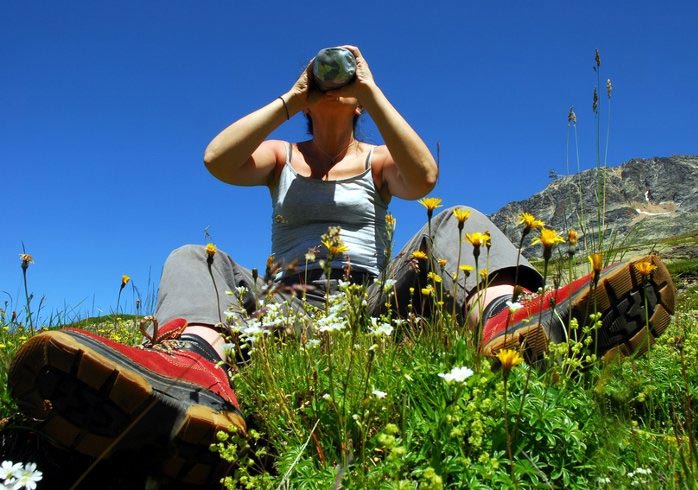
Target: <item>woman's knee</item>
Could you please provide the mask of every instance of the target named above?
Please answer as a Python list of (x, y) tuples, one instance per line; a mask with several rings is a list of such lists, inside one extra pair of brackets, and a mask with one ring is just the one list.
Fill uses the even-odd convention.
[(480, 223), (486, 222), (490, 222), (489, 218), (484, 214), (478, 210), (472, 207), (464, 205), (453, 205), (445, 209), (434, 218), (439, 221), (438, 223), (459, 219), (456, 216), (455, 211), (459, 210), (467, 212), (468, 216), (465, 221), (466, 224), (470, 220)]
[(182, 258), (203, 257), (205, 253), (205, 246), (201, 245), (193, 244), (186, 244), (176, 248), (170, 252), (166, 261), (176, 260)]
[[(196, 244), (185, 244), (171, 251), (167, 258), (165, 263), (182, 261), (205, 260), (208, 258), (207, 246)], [(214, 253), (217, 256), (222, 258), (218, 260), (231, 260), (227, 253), (219, 249)]]

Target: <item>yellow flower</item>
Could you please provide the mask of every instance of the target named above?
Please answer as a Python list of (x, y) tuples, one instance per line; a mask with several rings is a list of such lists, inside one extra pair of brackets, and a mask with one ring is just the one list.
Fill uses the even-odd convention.
[(214, 259), (214, 255), (217, 253), (217, 249), (215, 245), (212, 243), (208, 243), (205, 248), (206, 256), (206, 261), (209, 266), (209, 268), (212, 264)]
[(603, 261), (603, 257), (601, 253), (595, 253), (588, 257), (592, 270), (592, 278), (595, 284), (598, 280), (599, 274), (602, 268)]
[(345, 252), (349, 249), (342, 241), (326, 239), (321, 242), (328, 250), (330, 256), (335, 256)]
[(427, 296), (429, 296), (434, 293), (434, 289), (432, 285), (428, 285), (427, 287), (421, 289), (421, 291), (422, 295)]
[(578, 242), (578, 235), (576, 231), (572, 229), (571, 228), (568, 232), (568, 240), (569, 244), (573, 246), (577, 244)]
[(412, 258), (419, 260), (427, 260), (428, 258), (427, 254), (424, 252), (420, 250), (416, 250), (412, 252)]
[(463, 227), (466, 220), (470, 217), (471, 211), (466, 209), (458, 208), (457, 208), (453, 210), (453, 213), (456, 218), (458, 222), (458, 230), (462, 230)]
[(433, 272), (429, 272), (427, 275), (427, 277), (436, 283), (441, 283), (442, 281), (442, 277), (437, 274)]
[(437, 258), (437, 262), (441, 268), (444, 268), (448, 262), (447, 259), (443, 258), (439, 258), (438, 260)]
[(487, 269), (485, 268), (479, 271), (480, 278), (485, 281), (488, 277), (489, 273)]
[(22, 262), (21, 267), (25, 273), (29, 265), (33, 263), (33, 256), (29, 254), (25, 253), (19, 254), (20, 257)]
[(483, 233), (479, 232), (474, 232), (471, 234), (466, 232), (466, 238), (468, 242), (470, 242), (473, 247), (478, 248), (483, 245), (490, 246), (491, 244), (491, 240), (490, 236), (488, 232)]
[(519, 219), (518, 224), (523, 224), (525, 229), (528, 230), (535, 228), (539, 229), (544, 227), (544, 222), (535, 218), (535, 216), (527, 212), (524, 212), (519, 215)]
[(321, 237), (321, 242), (328, 251), (328, 255), (330, 260), (336, 256), (347, 251), (348, 247), (345, 245), (340, 236), (341, 228), (337, 226), (331, 226)]
[(395, 227), (396, 221), (395, 217), (391, 214), (389, 213), (385, 215), (385, 222), (388, 227), (393, 228)]
[(473, 272), (474, 267), (470, 265), (462, 264), (459, 267), (459, 269), (467, 274), (469, 274), (472, 270)]
[(532, 245), (533, 244), (541, 243), (546, 249), (552, 248), (555, 244), (559, 243), (563, 243), (566, 241), (554, 230), (545, 228), (541, 228), (540, 232), (540, 236), (536, 238), (532, 241)]
[(442, 198), (428, 197), (427, 198), (423, 198), (418, 201), (420, 204), (424, 206), (427, 210), (431, 212), (435, 209), (441, 207)]
[(652, 272), (658, 268), (649, 260), (645, 260), (634, 264), (635, 269), (645, 278), (649, 277), (652, 273)]
[(122, 277), (121, 288), (125, 287), (127, 283), (131, 280), (130, 276), (124, 274)]
[(514, 367), (519, 364), (525, 360), (521, 356), (516, 350), (510, 349), (502, 349), (497, 352), (497, 357), (501, 363), (502, 367), (507, 374)]

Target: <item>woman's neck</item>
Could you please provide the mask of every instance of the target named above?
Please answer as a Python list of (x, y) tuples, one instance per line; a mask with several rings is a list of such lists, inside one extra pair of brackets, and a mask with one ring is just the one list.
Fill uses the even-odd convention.
[(331, 127), (327, 125), (323, 125), (318, 127), (314, 127), (312, 143), (321, 152), (327, 155), (333, 156), (341, 152), (352, 144), (355, 140), (354, 138), (353, 127)]

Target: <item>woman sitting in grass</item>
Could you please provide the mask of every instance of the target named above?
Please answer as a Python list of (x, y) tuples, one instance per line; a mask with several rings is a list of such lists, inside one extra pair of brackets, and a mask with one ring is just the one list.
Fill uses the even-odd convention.
[[(340, 88), (323, 92), (316, 88), (310, 64), (289, 91), (228, 126), (209, 143), (204, 158), (206, 166), (216, 178), (234, 185), (268, 186), (272, 200), (272, 263), (264, 280), (214, 248), (190, 245), (174, 250), (164, 265), (153, 326), (144, 345), (136, 347), (125, 346), (83, 331), (68, 328), (35, 335), (17, 354), (10, 373), (10, 388), (21, 409), (56, 443), (100, 459), (113, 451), (128, 449), (142, 455), (157, 455), (165, 473), (177, 480), (197, 484), (215, 483), (227, 467), (208, 449), (217, 432), (233, 424), (243, 431), (247, 427), (225, 369), (224, 316), (226, 309), (254, 314), (259, 305), (253, 291), (268, 291), (273, 300), (298, 310), (324, 304), (327, 294), (336, 291), (339, 279), (367, 285), (369, 314), (375, 315), (388, 306), (403, 316), (409, 309), (426, 316), (433, 296), (480, 333), (482, 352), (491, 356), (504, 347), (520, 349), (530, 360), (542, 356), (549, 342), (563, 341), (567, 332), (567, 322), (574, 317), (580, 326), (594, 324), (591, 315), (599, 311), (601, 326), (594, 346), (599, 355), (615, 349), (627, 354), (641, 350), (648, 337), (661, 335), (673, 313), (674, 291), (668, 271), (657, 257), (651, 257), (602, 269), (597, 263), (593, 273), (561, 288), (530, 295), (544, 285), (541, 276), (486, 216), (471, 208), (457, 206), (430, 217), (439, 200), (425, 199), (430, 219), (392, 260), (389, 256), (393, 220), (386, 210), (391, 198), (418, 199), (429, 193), (437, 182), (438, 168), (427, 146), (380, 90), (358, 48), (346, 45), (356, 62), (356, 80)], [(274, 129), (301, 111), (307, 116), (312, 139), (295, 143), (266, 139)], [(356, 139), (355, 124), (362, 112), (369, 113), (386, 144), (376, 146)], [(547, 253), (560, 238), (556, 233), (543, 229), (539, 239)], [(543, 224), (526, 217), (529, 230)], [(244, 291), (232, 297), (225, 295), (226, 290)], [(641, 300), (648, 298), (648, 320)]]

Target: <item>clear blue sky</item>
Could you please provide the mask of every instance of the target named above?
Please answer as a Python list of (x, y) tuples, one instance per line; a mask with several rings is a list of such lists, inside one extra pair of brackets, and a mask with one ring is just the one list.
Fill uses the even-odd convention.
[[(97, 1), (29, 2), (5, 1), (0, 16), (0, 139), (2, 233), (0, 243), (0, 305), (9, 300), (8, 309), (21, 309), (23, 294), (19, 256), (23, 242), (36, 261), (28, 271), (34, 307), (45, 296), (44, 320), (55, 310), (72, 316), (113, 312), (122, 274), (130, 274), (144, 299), (153, 293), (168, 251), (183, 243), (203, 243), (207, 226), (217, 245), (245, 265), (262, 267), (270, 248), (270, 204), (266, 188), (235, 188), (217, 181), (203, 168), (202, 157), (206, 144), (222, 127), (287, 91), (308, 60), (322, 47), (348, 43), (359, 45), (383, 91), (434, 151), (441, 142), (441, 179), (433, 194), (448, 204), (467, 203), (488, 213), (545, 188), (550, 170), (566, 173), (567, 109), (574, 104), (578, 118), (582, 169), (595, 166), (595, 133), (591, 102), (596, 75), (592, 69), (595, 48), (602, 52), (601, 78), (614, 80), (609, 163), (616, 165), (631, 158), (697, 153), (698, 63), (697, 2), (668, 2), (374, 1), (301, 3), (272, 1)], [(422, 208), (416, 203), (394, 200), (390, 207), (398, 221), (398, 247), (425, 220)], [(307, 138), (300, 115), (273, 133), (276, 138), (295, 140)], [(380, 142), (380, 135), (370, 123), (362, 125), (368, 141)], [(121, 302), (126, 311), (133, 311), (133, 293), (128, 287)], [(607, 103), (601, 91), (602, 136), (605, 132)]]

